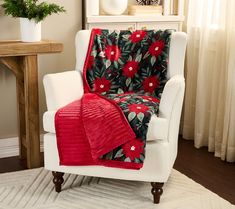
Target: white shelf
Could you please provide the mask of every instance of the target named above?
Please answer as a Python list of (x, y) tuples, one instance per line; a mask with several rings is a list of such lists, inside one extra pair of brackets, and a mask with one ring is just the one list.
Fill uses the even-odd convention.
[(87, 16), (87, 20), (86, 18), (87, 23), (102, 23), (107, 22), (105, 23), (109, 23), (132, 22), (152, 22), (156, 21), (165, 22), (180, 22), (184, 21), (184, 16), (174, 15), (165, 16), (163, 15), (143, 15), (139, 16), (125, 15), (118, 16), (104, 15), (101, 15), (97, 16)]

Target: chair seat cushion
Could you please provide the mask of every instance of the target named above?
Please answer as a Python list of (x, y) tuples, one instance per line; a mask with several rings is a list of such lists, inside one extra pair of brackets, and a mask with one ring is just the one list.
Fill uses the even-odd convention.
[[(167, 140), (168, 130), (168, 120), (164, 118), (160, 118), (155, 115), (153, 115), (150, 120), (147, 135), (147, 141), (160, 140)], [(43, 127), (45, 131), (51, 133), (55, 133), (55, 126), (54, 119), (56, 112), (57, 111), (48, 111), (44, 113), (43, 118)]]

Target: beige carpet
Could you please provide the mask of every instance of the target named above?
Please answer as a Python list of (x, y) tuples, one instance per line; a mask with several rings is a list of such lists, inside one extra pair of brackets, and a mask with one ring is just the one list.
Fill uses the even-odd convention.
[(53, 189), (52, 177), (50, 172), (41, 168), (19, 172), (0, 174), (0, 209), (19, 209), (23, 208), (32, 209), (102, 209), (150, 209), (154, 208), (159, 209), (235, 209), (235, 207), (225, 200), (190, 179), (174, 169), (168, 182), (164, 187), (164, 192), (159, 205), (152, 204), (152, 196), (150, 192), (151, 187), (149, 183), (107, 179), (102, 179), (71, 175), (65, 175), (65, 182), (63, 186), (63, 191), (58, 195)]

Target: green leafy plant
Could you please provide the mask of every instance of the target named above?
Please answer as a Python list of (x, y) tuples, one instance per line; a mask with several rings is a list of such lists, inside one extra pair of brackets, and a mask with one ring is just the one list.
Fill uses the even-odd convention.
[(20, 17), (29, 19), (29, 20), (33, 19), (37, 22), (39, 22), (45, 19), (46, 17), (51, 15), (55, 13), (65, 12), (65, 11), (64, 7), (59, 6), (53, 3), (51, 4), (44, 2), (39, 3), (38, 0), (0, 0), (0, 1), (4, 2), (1, 5), (4, 9), (5, 14), (17, 18), (15, 17)]

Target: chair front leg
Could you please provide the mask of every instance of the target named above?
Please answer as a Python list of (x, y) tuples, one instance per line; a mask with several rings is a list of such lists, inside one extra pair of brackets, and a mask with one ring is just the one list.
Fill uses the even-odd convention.
[(154, 204), (158, 204), (160, 202), (160, 198), (163, 192), (162, 186), (163, 188), (164, 183), (153, 182), (151, 183), (152, 187), (151, 193), (153, 194), (154, 202), (153, 200)]
[(53, 177), (53, 182), (55, 186), (55, 191), (59, 193), (60, 191), (61, 193), (61, 186), (64, 181), (63, 177), (64, 173), (60, 172), (58, 172), (52, 171)]

